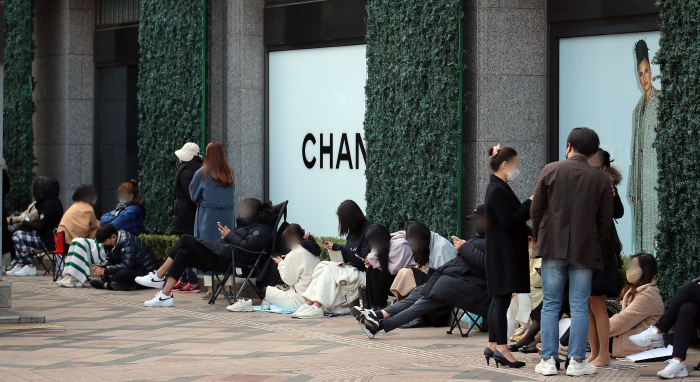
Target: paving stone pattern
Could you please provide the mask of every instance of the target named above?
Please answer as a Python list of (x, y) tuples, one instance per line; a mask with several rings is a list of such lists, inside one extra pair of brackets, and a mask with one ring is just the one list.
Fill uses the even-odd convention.
[[(265, 313), (233, 313), (226, 311), (224, 300), (210, 306), (197, 294), (177, 294), (175, 308), (145, 308), (142, 303), (156, 294), (154, 289), (129, 292), (100, 291), (89, 288), (57, 288), (48, 277), (12, 278), (13, 308), (46, 316), (46, 325), (0, 327), (0, 381), (166, 381), (183, 382), (196, 381), (293, 382), (316, 381), (442, 381), (447, 380), (476, 381), (569, 381), (565, 375), (547, 378), (533, 372), (538, 355), (517, 355), (529, 364), (523, 369), (498, 368), (486, 365), (482, 353), (487, 340), (486, 333), (475, 332), (468, 338), (445, 334), (447, 328), (430, 328), (394, 331), (369, 341), (351, 316), (296, 321), (285, 315)], [(657, 381), (655, 373), (666, 364), (656, 363), (648, 367), (624, 371), (600, 371), (595, 377), (579, 377), (576, 381)], [(683, 381), (700, 381), (700, 372), (695, 372)], [(697, 349), (691, 349), (690, 362), (700, 358)]]

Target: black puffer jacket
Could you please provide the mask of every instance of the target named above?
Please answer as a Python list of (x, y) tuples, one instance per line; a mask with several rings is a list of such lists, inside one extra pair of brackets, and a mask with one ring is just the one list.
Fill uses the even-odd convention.
[[(253, 218), (249, 220), (239, 217), (236, 221), (236, 228), (231, 231), (225, 238), (215, 241), (198, 238), (198, 241), (214, 252), (220, 257), (230, 257), (231, 253), (225, 246), (229, 244), (252, 251), (262, 251), (266, 248), (272, 233), (276, 218), (272, 212), (267, 211), (261, 211)], [(257, 256), (241, 251), (240, 255), (250, 257), (254, 260)]]
[(203, 162), (200, 158), (195, 156), (192, 160), (182, 163), (183, 168), (179, 181), (176, 185), (174, 196), (173, 215), (171, 225), (171, 234), (185, 235), (183, 234), (194, 235), (194, 227), (197, 205), (192, 200), (190, 195), (189, 188), (195, 173), (201, 168)]
[(423, 296), (429, 299), (440, 301), (459, 308), (485, 317), (487, 315), (491, 299), (488, 295), (484, 261), (486, 241), (484, 236), (474, 236), (461, 246), (456, 257), (437, 269), (426, 283), (423, 290)]
[(128, 269), (149, 271), (153, 271), (159, 268), (159, 264), (153, 251), (145, 242), (138, 237), (124, 230), (119, 230), (115, 246), (107, 255), (107, 260), (102, 264), (105, 268), (105, 275), (111, 276), (121, 269)]
[(41, 182), (37, 190), (33, 190), (34, 197), (38, 214), (39, 214), (40, 220), (36, 222), (23, 222), (19, 229), (25, 231), (36, 231), (43, 243), (49, 250), (53, 250), (55, 247), (53, 236), (53, 232), (58, 226), (62, 218), (64, 212), (62, 203), (58, 198), (60, 191), (60, 186), (58, 180), (50, 177), (45, 177)]

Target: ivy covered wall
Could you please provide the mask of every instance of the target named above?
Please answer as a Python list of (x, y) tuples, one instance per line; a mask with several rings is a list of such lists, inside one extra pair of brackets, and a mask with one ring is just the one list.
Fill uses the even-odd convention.
[(367, 215), (372, 221), (386, 225), (392, 231), (404, 229), (409, 220), (414, 219), (424, 222), (434, 231), (448, 237), (456, 233), (458, 217), (458, 156), (460, 135), (459, 126), (459, 22), (461, 15), (459, 0), (367, 0), (367, 59), (368, 75), (366, 91), (365, 139), (367, 143), (366, 182)]
[(5, 43), (4, 52), (3, 105), (3, 157), (7, 163), (11, 189), (5, 200), (8, 211), (18, 210), (22, 212), (31, 201), (31, 188), (34, 164), (32, 118), (35, 108), (32, 98), (34, 83), (32, 72), (32, 64), (34, 56), (34, 44), (32, 39), (33, 23), (33, 0), (5, 0), (4, 5), (4, 33)]
[(656, 3), (660, 7), (661, 27), (660, 47), (655, 59), (660, 66), (662, 87), (658, 115), (659, 121), (656, 145), (659, 164), (659, 199), (660, 219), (658, 240), (660, 244), (657, 257), (659, 263), (660, 285), (664, 301), (668, 305), (680, 286), (698, 276), (700, 260), (700, 186), (700, 107), (700, 20), (700, 0), (660, 0)]
[(139, 38), (141, 59), (139, 67), (138, 93), (139, 111), (139, 158), (142, 168), (139, 177), (144, 202), (148, 211), (146, 216), (145, 227), (148, 233), (160, 234), (169, 232), (178, 159), (174, 154), (186, 141), (200, 143), (201, 132), (202, 4), (201, 0), (141, 0), (141, 8)]

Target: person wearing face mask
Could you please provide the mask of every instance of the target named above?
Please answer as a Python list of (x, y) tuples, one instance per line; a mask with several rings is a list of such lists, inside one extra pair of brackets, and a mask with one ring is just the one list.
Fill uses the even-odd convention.
[(113, 224), (104, 224), (97, 230), (96, 237), (97, 242), (103, 247), (107, 257), (104, 262), (92, 268), (94, 274), (101, 278), (91, 280), (90, 285), (97, 289), (104, 289), (120, 291), (131, 291), (138, 288), (135, 278), (146, 275), (158, 268), (159, 264), (153, 251), (145, 242), (138, 237), (124, 230), (117, 230)]
[(282, 237), (290, 252), (283, 257), (272, 258), (277, 265), (281, 280), (290, 287), (287, 291), (283, 291), (273, 286), (267, 286), (264, 299), (269, 303), (285, 310), (296, 310), (303, 305), (306, 301), (302, 296), (311, 282), (314, 269), (320, 262), (321, 249), (311, 234), (305, 232), (299, 224), (290, 224), (283, 232)]
[(138, 186), (138, 182), (135, 178), (130, 181), (126, 182), (119, 186), (117, 193), (119, 202), (114, 210), (104, 214), (100, 220), (100, 224), (113, 224), (117, 230), (123, 230), (138, 236), (143, 231), (144, 225), (144, 221), (146, 210), (141, 201), (141, 195)]
[(656, 281), (657, 267), (656, 259), (650, 254), (646, 253), (637, 253), (631, 257), (626, 272), (627, 283), (617, 300), (621, 304), (622, 310), (610, 318), (610, 340), (601, 346), (609, 345), (609, 350), (613, 357), (622, 357), (663, 346), (663, 340), (641, 346), (637, 345), (628, 337), (641, 333), (650, 326), (656, 324), (664, 313), (664, 304)]
[(514, 368), (524, 367), (525, 363), (516, 360), (507, 348), (507, 312), (513, 293), (530, 293), (529, 277), (528, 236), (527, 223), (530, 219), (531, 198), (522, 203), (508, 184), (516, 179), (520, 175), (519, 167), (520, 161), (516, 151), (509, 147), (502, 147), (498, 145), (488, 150), (492, 172), (485, 196), (486, 214), (486, 272), (489, 296), (493, 297), (488, 314), (488, 328), (489, 334), (488, 345), (484, 352), (486, 359), (494, 358), (496, 362)]

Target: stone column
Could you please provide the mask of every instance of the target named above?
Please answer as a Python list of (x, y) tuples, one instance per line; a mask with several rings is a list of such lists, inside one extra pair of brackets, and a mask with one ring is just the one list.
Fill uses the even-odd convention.
[[(484, 201), (484, 195), (489, 176), (487, 148), (499, 144), (514, 148), (519, 154), (522, 176), (510, 185), (520, 199), (524, 200), (532, 195), (540, 171), (546, 163), (547, 119), (546, 111), (547, 89), (547, 43), (546, 0), (465, 0), (465, 60), (464, 97), (465, 113), (463, 129), (463, 217), (476, 206)], [(465, 236), (471, 229), (470, 225), (465, 225)]]
[(34, 152), (38, 165), (34, 171), (39, 175), (57, 177), (61, 186), (61, 198), (65, 209), (72, 204), (71, 197), (74, 190), (82, 183), (93, 183), (93, 152), (94, 108), (93, 93), (94, 71), (93, 55), (94, 1), (88, 0), (35, 0), (34, 38), (36, 46), (33, 73), (37, 83), (33, 95), (37, 107), (33, 118), (34, 138)]

